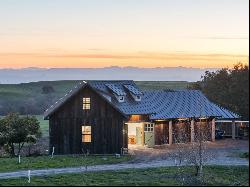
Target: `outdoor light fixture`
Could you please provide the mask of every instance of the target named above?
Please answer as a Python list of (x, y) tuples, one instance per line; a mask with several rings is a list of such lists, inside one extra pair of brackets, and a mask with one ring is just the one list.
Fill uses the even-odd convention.
[(158, 122), (166, 121), (167, 120), (154, 120)]
[(188, 118), (180, 118), (178, 120), (180, 121), (184, 120), (188, 120)]
[(198, 119), (203, 120), (208, 119), (208, 117), (207, 117), (202, 117)]

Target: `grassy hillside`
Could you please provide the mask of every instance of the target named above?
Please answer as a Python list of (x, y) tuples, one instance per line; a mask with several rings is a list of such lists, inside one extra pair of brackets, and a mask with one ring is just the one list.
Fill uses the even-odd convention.
[(185, 81), (135, 81), (135, 82), (140, 89), (145, 90), (154, 90), (171, 89), (186, 89), (190, 83)]
[[(21, 114), (42, 114), (45, 109), (49, 106), (55, 102), (66, 93), (76, 85), (80, 81), (74, 80), (76, 81), (46, 81), (36, 82), (17, 84), (0, 84), (0, 115), (5, 115), (10, 112), (18, 112)], [(137, 81), (136, 84), (143, 90), (171, 89), (185, 89), (190, 83), (183, 81), (178, 82), (176, 81)], [(44, 87), (48, 87), (53, 88), (53, 91), (46, 93), (42, 92)]]

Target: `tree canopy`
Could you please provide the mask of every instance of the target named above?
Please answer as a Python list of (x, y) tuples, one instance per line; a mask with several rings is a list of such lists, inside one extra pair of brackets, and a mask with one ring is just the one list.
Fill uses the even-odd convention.
[(20, 152), (22, 148), (25, 143), (35, 143), (37, 140), (41, 135), (40, 127), (39, 124), (38, 120), (34, 117), (27, 116), (21, 117), (16, 113), (12, 113), (1, 119), (0, 120), (0, 146), (4, 147), (6, 151), (12, 155), (15, 155), (15, 145), (18, 145), (18, 150), (17, 154), (20, 154)]
[(199, 89), (212, 101), (240, 115), (244, 119), (249, 120), (249, 66), (238, 63), (232, 69), (226, 68), (221, 69), (215, 72), (206, 71), (204, 76), (201, 77), (202, 80), (192, 85), (191, 89)]

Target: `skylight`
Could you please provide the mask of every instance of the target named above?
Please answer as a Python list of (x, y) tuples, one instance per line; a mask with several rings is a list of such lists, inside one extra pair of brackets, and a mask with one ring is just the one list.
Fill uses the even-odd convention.
[(140, 91), (138, 91), (140, 90), (132, 85), (128, 84), (125, 85), (123, 85), (130, 93), (132, 97), (133, 97), (135, 101), (141, 101), (141, 96), (144, 94)]
[(112, 89), (112, 92), (116, 94), (118, 96), (125, 96), (126, 94), (124, 91), (113, 84), (105, 84), (111, 91)]
[(140, 91), (135, 87), (129, 84), (123, 86), (128, 89), (132, 94), (137, 95), (142, 95), (142, 92)]

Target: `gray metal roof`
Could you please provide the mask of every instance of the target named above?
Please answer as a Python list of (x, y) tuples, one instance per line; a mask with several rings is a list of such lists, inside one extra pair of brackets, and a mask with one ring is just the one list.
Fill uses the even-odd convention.
[[(215, 104), (208, 100), (201, 91), (195, 90), (179, 90), (177, 91), (169, 90), (147, 91), (141, 92), (134, 82), (130, 80), (124, 80), (122, 81), (90, 81), (85, 84), (91, 85), (90, 86), (119, 111), (126, 115), (139, 114), (148, 114), (151, 120), (158, 119), (167, 119), (199, 117), (214, 117), (226, 119), (230, 119), (239, 118), (238, 115)], [(134, 89), (143, 94), (141, 96), (141, 101), (137, 102), (134, 100), (130, 94), (126, 94), (124, 102), (118, 102), (113, 94), (113, 90), (106, 86), (111, 84), (121, 93), (126, 93), (130, 91), (124, 85), (131, 85)], [(45, 111), (45, 116), (49, 115), (54, 112), (53, 107), (46, 113)], [(53, 106), (58, 108), (63, 102)], [(66, 98), (67, 100), (70, 96), (70, 93)], [(78, 90), (82, 88), (78, 86)], [(72, 91), (73, 94), (77, 91)]]

